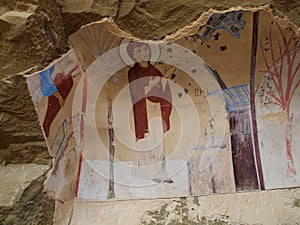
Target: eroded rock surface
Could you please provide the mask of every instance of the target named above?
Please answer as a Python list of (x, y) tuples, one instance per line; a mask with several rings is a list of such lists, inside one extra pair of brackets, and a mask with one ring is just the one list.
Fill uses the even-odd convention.
[(254, 1), (219, 1), (215, 0), (211, 1), (204, 0), (174, 1), (169, 0), (165, 1), (155, 0), (129, 1), (112, 0), (106, 1), (91, 0), (87, 1), (71, 0), (33, 0), (27, 1), (21, 0), (12, 2), (5, 0), (0, 0), (0, 61), (2, 66), (0, 69), (0, 78), (4, 78), (33, 67), (37, 70), (42, 68), (60, 55), (68, 50), (67, 37), (82, 26), (91, 22), (97, 21), (104, 17), (112, 17), (121, 28), (136, 37), (143, 39), (161, 39), (196, 20), (201, 15), (209, 10), (227, 10), (237, 6), (248, 8), (262, 6), (270, 4), (273, 11), (281, 17), (287, 17), (295, 24), (299, 26), (300, 22), (299, 17), (300, 9), (298, 1), (268, 0)]
[(262, 192), (255, 192), (220, 195), (213, 195), (197, 197), (183, 198), (163, 199), (131, 201), (114, 201), (107, 203), (88, 202), (77, 200), (75, 203), (73, 217), (71, 224), (83, 224), (90, 225), (99, 223), (104, 224), (109, 224), (152, 225), (156, 224), (167, 225), (181, 224), (188, 225), (214, 225), (237, 224), (235, 225), (258, 224), (270, 225), (275, 224), (298, 224), (300, 220), (299, 195), (299, 190), (295, 189), (293, 190), (281, 190)]
[(1, 26), (0, 43), (0, 59), (1, 63), (0, 74), (0, 78), (4, 78), (15, 74), (30, 68), (32, 67), (36, 67), (40, 69), (67, 50), (67, 37), (65, 33), (62, 17), (60, 13), (61, 9), (60, 5), (55, 0), (49, 1), (44, 0), (40, 1), (33, 0), (29, 1), (7, 1), (3, 0), (0, 2), (1, 8), (0, 22)]
[[(290, 21), (299, 26), (300, 5), (298, 1), (275, 0), (247, 1), (216, 1), (199, 0), (177, 1), (169, 0), (165, 1), (155, 0), (129, 1), (113, 0), (106, 1), (94, 0), (85, 1), (75, 0), (18, 0), (14, 1), (0, 0), (0, 79), (6, 78), (26, 70), (28, 74), (44, 67), (67, 51), (68, 47), (67, 37), (82, 26), (105, 17), (112, 17), (122, 29), (141, 39), (160, 39), (177, 31), (195, 20), (210, 9), (219, 10), (226, 10), (237, 5), (250, 8), (270, 4), (273, 12), (281, 17), (288, 17)], [(50, 160), (37, 117), (30, 99), (25, 81), (22, 76), (15, 76), (0, 82), (0, 162), (4, 165), (11, 163), (22, 163), (51, 164)], [(46, 178), (45, 171), (39, 176), (33, 177), (19, 194), (18, 199), (13, 205), (0, 207), (0, 224), (51, 224), (54, 207), (54, 201), (49, 199), (43, 191), (43, 183)], [(201, 212), (194, 213), (200, 206), (191, 199), (186, 202), (178, 199), (174, 201), (162, 202), (151, 202), (150, 206), (143, 205), (135, 209), (140, 217), (133, 211), (131, 219), (144, 224), (163, 224), (161, 218), (168, 218), (178, 223), (182, 222), (210, 224), (225, 224), (229, 221), (238, 221), (238, 218), (216, 217), (211, 216), (212, 220), (200, 216), (209, 216), (209, 213)], [(126, 202), (115, 204), (102, 204), (99, 208), (104, 221), (112, 222), (111, 215), (112, 207), (116, 212), (125, 211), (117, 214), (121, 225), (124, 220), (123, 214), (128, 215), (127, 209), (132, 207)], [(291, 195), (279, 192), (273, 194), (282, 200), (282, 204), (286, 203), (292, 215), (291, 224), (296, 223), (297, 216), (294, 212), (299, 213), (299, 199), (292, 200), (292, 195), (297, 196), (297, 191)], [(209, 201), (214, 202), (214, 197), (202, 199), (202, 210), (208, 209), (217, 215), (234, 213), (231, 208), (213, 212), (214, 203), (210, 205)], [(168, 210), (173, 207), (186, 214), (179, 218)], [(90, 205), (83, 211), (78, 210), (84, 205), (77, 204), (78, 215), (88, 215)], [(241, 197), (231, 199), (246, 202), (252, 201)], [(266, 217), (272, 218), (272, 207), (267, 213)], [(219, 206), (226, 203), (226, 197), (219, 201)], [(257, 207), (269, 209), (267, 205), (263, 204)], [(133, 207), (144, 202), (132, 202)], [(264, 202), (264, 197), (256, 197), (259, 201)], [(115, 207), (123, 204), (124, 208)], [(279, 222), (285, 222), (283, 217)], [(248, 207), (256, 208), (253, 205)]]
[(50, 157), (39, 125), (37, 116), (35, 111), (25, 82), (25, 78), (21, 76), (16, 76), (0, 81), (0, 149), (0, 159), (2, 164), (4, 165), (12, 163), (26, 163), (49, 164)]
[(0, 168), (0, 207), (0, 223), (4, 225), (17, 224), (51, 224), (54, 210), (54, 201), (49, 198), (45, 192), (43, 192), (43, 185), (49, 166), (45, 165), (27, 164), (12, 164)]

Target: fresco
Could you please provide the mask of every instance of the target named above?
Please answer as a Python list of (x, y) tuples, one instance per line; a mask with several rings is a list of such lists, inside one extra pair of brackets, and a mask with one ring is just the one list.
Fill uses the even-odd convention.
[[(204, 157), (208, 157), (213, 161), (217, 156), (221, 159), (228, 158), (228, 160), (221, 160), (211, 168), (219, 171), (220, 166), (230, 169), (230, 152), (225, 148), (219, 155), (218, 148), (222, 143), (222, 133), (208, 125), (202, 127), (200, 121), (209, 119), (223, 130), (226, 128), (225, 117), (226, 110), (224, 100), (218, 95), (206, 97), (205, 92), (212, 92), (219, 88), (218, 84), (202, 60), (198, 57), (175, 43), (159, 43), (131, 42), (131, 40), (121, 39), (118, 46), (109, 50), (107, 54), (95, 60), (86, 71), (87, 76), (92, 80), (87, 82), (87, 99), (86, 110), (83, 161), (81, 175), (83, 180), (79, 185), (79, 197), (102, 200), (110, 197), (127, 198), (129, 194), (132, 198), (174, 196), (194, 194), (193, 189), (201, 189), (199, 184), (188, 183), (190, 179), (194, 179), (192, 161), (193, 152), (200, 146), (205, 149), (197, 153), (200, 158), (195, 173), (199, 168), (205, 173), (208, 165)], [(217, 173), (217, 188), (224, 192), (229, 189), (233, 190), (233, 176), (229, 174), (224, 178)], [(204, 194), (212, 191), (205, 187), (210, 185), (211, 181), (206, 179), (201, 188)], [(183, 84), (190, 83), (190, 88), (197, 91), (189, 93), (182, 88)], [(200, 110), (209, 112), (213, 108), (215, 115), (206, 114), (200, 115)], [(205, 151), (208, 144), (217, 151), (212, 152)], [(91, 179), (97, 179), (98, 186), (91, 185)], [(211, 131), (215, 133), (214, 140), (209, 138)], [(179, 60), (184, 55), (187, 60), (183, 62)], [(207, 76), (199, 76), (200, 73)], [(204, 82), (209, 85), (203, 86)], [(179, 78), (174, 82), (175, 77)]]
[(162, 41), (138, 40), (121, 30), (109, 18), (86, 26), (69, 37), (70, 51), (43, 70), (26, 78), (48, 145), (50, 154), (54, 158), (53, 168), (45, 185), (60, 203), (75, 197), (86, 200), (101, 201), (111, 199), (135, 199), (201, 195), (299, 186), (299, 167), (296, 137), (300, 131), (299, 104), (299, 39), (293, 32), (278, 25), (270, 14), (264, 11), (252, 12), (240, 10), (222, 13), (213, 13), (205, 25), (193, 24), (194, 28), (175, 39), (169, 37)]
[[(298, 160), (299, 156), (297, 149), (299, 143), (296, 137), (299, 133), (300, 129), (299, 118), (299, 101), (300, 70), (299, 39), (294, 32), (287, 32), (277, 24), (273, 22), (269, 25), (268, 33), (261, 39), (260, 48), (265, 67), (261, 72), (265, 74), (261, 81), (257, 93), (258, 119), (260, 127), (260, 146), (264, 160), (268, 159), (275, 163), (276, 170), (272, 169), (268, 163), (264, 163), (264, 168), (268, 174), (267, 181), (268, 187), (273, 188), (277, 188), (283, 186), (294, 186), (300, 184), (298, 172), (300, 168)], [(271, 130), (277, 130), (277, 132), (268, 132)], [(276, 163), (280, 160), (280, 164)], [(270, 138), (265, 138), (267, 136)]]
[(49, 154), (54, 158), (53, 168), (45, 185), (45, 187), (54, 197), (57, 201), (62, 202), (73, 198), (75, 192), (77, 171), (73, 169), (78, 167), (79, 150), (75, 140), (73, 125), (73, 121), (80, 117), (72, 115), (72, 110), (73, 97), (78, 81), (77, 79), (81, 76), (81, 71), (72, 51), (71, 51), (44, 70), (31, 75), (27, 76), (27, 81), (30, 93), (38, 114), (40, 123), (43, 128), (44, 134), (48, 144)]

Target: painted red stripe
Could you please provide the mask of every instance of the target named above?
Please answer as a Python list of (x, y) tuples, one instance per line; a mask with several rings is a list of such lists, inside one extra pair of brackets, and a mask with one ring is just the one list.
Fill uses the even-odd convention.
[(82, 102), (80, 122), (80, 152), (78, 169), (77, 176), (75, 193), (75, 197), (78, 197), (79, 184), (80, 180), (81, 170), (83, 157), (84, 141), (84, 117), (86, 112), (87, 98), (87, 76), (84, 70), (83, 77), (83, 87)]

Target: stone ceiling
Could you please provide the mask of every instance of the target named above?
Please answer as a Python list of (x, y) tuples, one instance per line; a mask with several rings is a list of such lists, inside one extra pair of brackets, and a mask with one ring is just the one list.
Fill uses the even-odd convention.
[(76, 31), (82, 26), (91, 22), (99, 20), (104, 17), (112, 17), (120, 28), (136, 37), (143, 39), (162, 39), (167, 35), (171, 34), (188, 25), (200, 17), (205, 22), (210, 14), (215, 10), (219, 11), (228, 10), (238, 6), (247, 9), (254, 9), (257, 7), (266, 6), (276, 15), (282, 18), (288, 18), (295, 26), (295, 30), (300, 24), (299, 16), (300, 12), (300, 4), (295, 0), (291, 1), (277, 0), (246, 1), (231, 0), (225, 1), (209, 0), (186, 0), (176, 1), (168, 0), (164, 1), (156, 0), (126, 1), (110, 0), (106, 1), (94, 0), (83, 1), (75, 0), (18, 0), (14, 1), (0, 0), (0, 63), (1, 61), (0, 76), (1, 79), (8, 77), (26, 70), (31, 72), (42, 68), (68, 50), (68, 46), (67, 37)]

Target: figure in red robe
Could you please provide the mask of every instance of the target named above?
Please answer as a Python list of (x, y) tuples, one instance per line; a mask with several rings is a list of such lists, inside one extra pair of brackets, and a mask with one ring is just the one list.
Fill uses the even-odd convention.
[[(127, 47), (128, 55), (134, 60), (135, 64), (128, 72), (128, 78), (132, 103), (133, 107), (134, 123), (136, 140), (144, 139), (149, 131), (148, 116), (146, 104), (149, 101), (155, 103), (159, 103), (162, 122), (162, 128), (164, 133), (170, 129), (170, 116), (172, 109), (172, 99), (170, 87), (166, 79), (162, 79), (163, 77), (162, 73), (154, 66), (150, 63), (151, 53), (151, 48), (147, 43), (137, 42), (130, 42)], [(142, 153), (144, 159), (149, 158), (150, 164), (158, 164), (161, 169), (160, 176), (161, 177), (152, 179), (157, 182), (163, 181), (169, 183), (173, 183), (173, 181), (167, 177), (164, 148), (164, 142), (157, 148), (158, 150), (147, 157), (144, 157), (146, 153)], [(151, 162), (153, 161), (159, 161), (157, 162)], [(143, 162), (139, 162), (140, 165)]]
[(51, 124), (63, 105), (65, 100), (70, 92), (73, 85), (73, 79), (71, 75), (78, 67), (77, 65), (69, 74), (57, 73), (54, 79), (51, 78), (54, 71), (54, 65), (48, 69), (44, 71), (40, 72), (40, 81), (42, 93), (44, 96), (48, 96), (47, 110), (46, 113), (43, 124), (43, 128), (47, 138), (49, 136), (50, 128)]
[(128, 78), (133, 106), (134, 120), (136, 139), (141, 139), (145, 137), (145, 133), (149, 133), (148, 122), (146, 107), (146, 99), (152, 102), (160, 104), (161, 114), (162, 119), (163, 123), (163, 127), (164, 133), (170, 129), (170, 116), (172, 108), (172, 98), (169, 83), (163, 83), (162, 78), (163, 76), (160, 71), (153, 66), (150, 62), (150, 46), (145, 43), (136, 42), (132, 42), (128, 44), (127, 50), (129, 55), (135, 62), (134, 66), (129, 70), (128, 74)]

